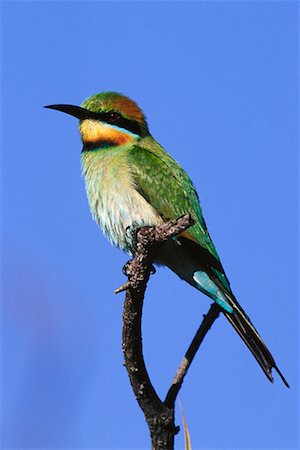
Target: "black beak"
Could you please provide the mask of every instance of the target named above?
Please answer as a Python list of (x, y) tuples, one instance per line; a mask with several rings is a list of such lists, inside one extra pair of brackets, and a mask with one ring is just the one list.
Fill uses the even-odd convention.
[(60, 111), (66, 113), (75, 117), (81, 120), (88, 119), (100, 120), (99, 119), (99, 117), (93, 112), (81, 107), (72, 105), (64, 104), (55, 104), (57, 105), (52, 105), (44, 106), (44, 108), (52, 109)]

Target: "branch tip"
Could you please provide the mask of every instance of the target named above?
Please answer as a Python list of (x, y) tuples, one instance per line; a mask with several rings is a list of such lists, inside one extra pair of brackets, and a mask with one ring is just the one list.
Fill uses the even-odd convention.
[(124, 291), (128, 289), (129, 287), (130, 289), (131, 283), (128, 281), (126, 282), (121, 286), (114, 291), (114, 293), (115, 295)]

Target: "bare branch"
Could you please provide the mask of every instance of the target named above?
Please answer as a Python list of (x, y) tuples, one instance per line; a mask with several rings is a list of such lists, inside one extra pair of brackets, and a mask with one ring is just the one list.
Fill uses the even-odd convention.
[(210, 329), (215, 320), (219, 317), (220, 311), (220, 307), (215, 303), (213, 303), (210, 308), (207, 314), (203, 316), (204, 318), (195, 335), (186, 353), (177, 370), (171, 386), (167, 394), (166, 398), (164, 402), (167, 406), (171, 407), (175, 402), (176, 398), (181, 387), (185, 376), (205, 336)]
[(158, 396), (152, 384), (146, 369), (142, 349), (142, 337), (141, 326), (143, 302), (147, 283), (149, 279), (152, 268), (153, 259), (158, 246), (163, 242), (181, 233), (194, 223), (188, 214), (176, 220), (172, 220), (157, 227), (144, 227), (138, 230), (136, 237), (137, 241), (135, 258), (128, 262), (124, 269), (129, 280), (115, 291), (115, 294), (126, 290), (123, 313), (123, 323), (122, 346), (126, 367), (135, 396), (144, 414), (150, 431), (153, 450), (174, 449), (174, 435), (178, 433), (179, 427), (175, 427), (174, 414), (174, 403), (188, 369), (201, 343), (212, 324), (219, 314), (219, 308), (213, 305), (204, 320), (194, 338), (178, 370), (164, 402)]

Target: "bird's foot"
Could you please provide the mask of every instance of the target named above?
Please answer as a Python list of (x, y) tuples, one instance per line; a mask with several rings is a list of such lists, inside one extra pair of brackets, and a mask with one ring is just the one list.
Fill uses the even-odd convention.
[(134, 254), (137, 246), (137, 235), (138, 231), (144, 226), (142, 224), (137, 222), (133, 222), (132, 224), (126, 227), (125, 232), (130, 241), (130, 246)]
[(150, 270), (150, 274), (154, 275), (156, 273), (156, 269), (154, 265), (151, 265)]
[(133, 260), (128, 260), (130, 261), (127, 261), (124, 265), (122, 269), (123, 274), (128, 277), (129, 273), (128, 274), (128, 270)]

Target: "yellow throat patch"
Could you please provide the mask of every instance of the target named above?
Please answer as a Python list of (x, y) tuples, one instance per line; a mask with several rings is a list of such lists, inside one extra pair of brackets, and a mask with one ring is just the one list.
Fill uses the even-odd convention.
[(82, 138), (83, 144), (94, 144), (104, 142), (109, 142), (113, 146), (124, 145), (134, 141), (134, 136), (130, 132), (126, 132), (126, 130), (120, 129), (112, 125), (107, 124), (96, 120), (87, 119), (82, 121), (80, 125), (80, 131)]

